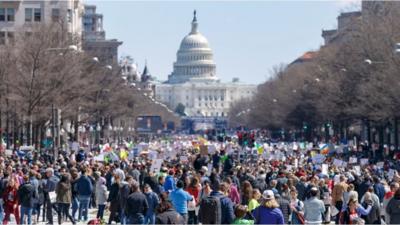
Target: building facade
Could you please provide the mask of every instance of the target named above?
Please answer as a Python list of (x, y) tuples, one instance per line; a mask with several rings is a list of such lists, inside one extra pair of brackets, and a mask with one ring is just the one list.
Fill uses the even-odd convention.
[(94, 57), (97, 57), (101, 63), (105, 64), (114, 65), (118, 64), (118, 47), (123, 43), (115, 39), (106, 39), (106, 33), (103, 28), (103, 15), (96, 12), (96, 5), (85, 5), (84, 8), (83, 21), (83, 50)]
[(167, 81), (160, 84), (156, 84), (155, 90), (156, 100), (166, 104), (169, 108), (174, 109), (180, 104), (185, 107), (185, 115), (193, 117), (225, 117), (228, 115), (231, 105), (238, 100), (243, 99), (251, 98), (256, 91), (256, 85), (244, 84), (240, 82), (237, 78), (228, 83), (222, 83), (216, 74), (216, 65), (213, 60), (213, 53), (206, 38), (198, 31), (198, 23), (195, 10), (193, 20), (191, 24), (191, 30), (189, 34), (185, 36), (181, 42), (180, 47), (177, 53), (177, 59), (173, 66), (173, 71), (168, 77)]
[(82, 15), (84, 8), (81, 0), (55, 0), (49, 1), (45, 0), (39, 1), (29, 1), (25, 0), (13, 1), (0, 1), (0, 45), (13, 40), (16, 31), (29, 31), (30, 27), (35, 24), (56, 22), (65, 27), (68, 31), (70, 33), (77, 36), (77, 40), (81, 40), (82, 30)]

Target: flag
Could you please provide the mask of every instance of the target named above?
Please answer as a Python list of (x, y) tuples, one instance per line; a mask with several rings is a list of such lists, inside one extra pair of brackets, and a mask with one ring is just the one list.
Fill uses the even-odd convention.
[(107, 143), (108, 144), (103, 145), (103, 149), (102, 147), (101, 152), (111, 152), (113, 150), (111, 146)]
[(329, 153), (329, 148), (328, 144), (325, 144), (320, 147), (320, 153), (324, 155), (330, 154)]
[(121, 160), (125, 160), (129, 155), (129, 154), (125, 149), (121, 149), (120, 153), (119, 154)]
[(263, 154), (264, 150), (264, 149), (263, 145), (256, 144), (257, 151), (259, 155)]
[(124, 145), (129, 149), (132, 149), (133, 147), (133, 143), (131, 140), (130, 142), (124, 141)]

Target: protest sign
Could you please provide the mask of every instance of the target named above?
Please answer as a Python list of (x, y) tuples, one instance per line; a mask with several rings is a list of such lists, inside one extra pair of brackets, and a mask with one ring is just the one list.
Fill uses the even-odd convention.
[(390, 181), (392, 181), (395, 175), (395, 170), (394, 169), (390, 169), (388, 173), (388, 177)]
[(208, 154), (214, 154), (216, 151), (217, 150), (215, 145), (208, 145)]
[(95, 161), (103, 162), (104, 160), (104, 153), (102, 153), (98, 155), (93, 158)]
[(358, 160), (356, 157), (350, 157), (349, 162), (351, 164), (357, 164)]
[(12, 156), (13, 152), (13, 150), (8, 149), (6, 150), (5, 151), (5, 155), (8, 156)]
[(353, 167), (356, 173), (356, 175), (360, 176), (361, 174), (361, 167), (357, 165), (358, 166), (355, 166)]
[(297, 157), (294, 161), (294, 167), (297, 168), (298, 168), (298, 162), (299, 164)]
[(384, 162), (377, 162), (376, 164), (377, 168), (382, 169), (384, 165)]
[(360, 165), (363, 166), (367, 164), (368, 164), (369, 160), (368, 158), (364, 158), (360, 159)]
[(343, 163), (343, 161), (338, 159), (334, 159), (334, 160), (333, 164), (337, 167), (341, 167)]
[(186, 156), (180, 156), (180, 161), (183, 162), (189, 162), (188, 157)]
[(154, 173), (158, 173), (160, 171), (162, 163), (163, 163), (163, 159), (157, 159), (155, 160), (154, 160), (151, 166), (151, 167), (150, 171)]
[(328, 175), (329, 174), (328, 171), (328, 167), (329, 169), (328, 164), (322, 164), (321, 171), (322, 174)]
[(318, 164), (322, 164), (324, 162), (325, 158), (325, 156), (321, 154), (315, 154), (313, 158), (312, 156), (312, 159), (313, 163)]
[(154, 151), (149, 151), (148, 155), (149, 159), (153, 160), (157, 159), (158, 152)]
[(208, 167), (207, 175), (210, 176), (213, 170), (212, 164), (208, 164), (208, 165), (207, 169)]

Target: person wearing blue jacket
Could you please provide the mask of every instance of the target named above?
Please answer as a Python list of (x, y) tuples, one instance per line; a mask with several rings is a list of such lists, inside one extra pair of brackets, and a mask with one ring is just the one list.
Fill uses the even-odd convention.
[(384, 187), (380, 180), (376, 175), (375, 177), (373, 177), (374, 184), (373, 186), (375, 194), (378, 196), (380, 204), (381, 203), (382, 203), (386, 192)]
[(87, 175), (86, 174), (86, 169), (82, 169), (81, 173), (81, 177), (77, 180), (76, 187), (77, 195), (78, 193), (79, 206), (78, 221), (83, 219), (85, 221), (89, 220), (88, 219), (88, 211), (90, 200), (93, 190), (93, 186), (91, 181)]
[(170, 170), (167, 177), (165, 179), (164, 187), (164, 191), (169, 192), (171, 192), (175, 190), (176, 189), (174, 175), (174, 171), (172, 170)]
[(258, 207), (254, 210), (253, 210), (252, 214), (255, 219), (255, 224), (284, 224), (284, 218), (281, 210), (279, 209), (279, 205), (275, 199), (274, 194), (272, 190), (265, 190), (263, 194), (263, 197), (264, 203)]
[(169, 196), (170, 199), (174, 207), (179, 214), (184, 218), (185, 224), (187, 223), (188, 219), (188, 202), (193, 200), (193, 197), (187, 192), (183, 190), (184, 184), (185, 183), (181, 180), (180, 179), (177, 183), (177, 189), (171, 192)]

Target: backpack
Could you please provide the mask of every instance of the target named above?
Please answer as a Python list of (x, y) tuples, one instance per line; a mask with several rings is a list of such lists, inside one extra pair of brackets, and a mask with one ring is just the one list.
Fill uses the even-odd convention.
[(209, 196), (202, 199), (200, 206), (201, 213), (200, 214), (200, 221), (204, 224), (221, 224), (221, 213), (222, 215), (221, 208), (221, 197), (211, 196)]

